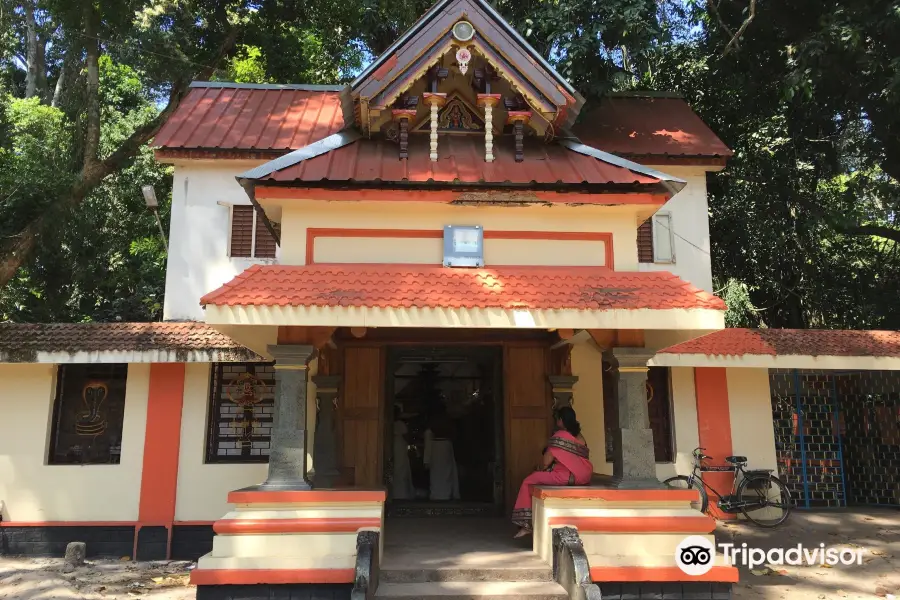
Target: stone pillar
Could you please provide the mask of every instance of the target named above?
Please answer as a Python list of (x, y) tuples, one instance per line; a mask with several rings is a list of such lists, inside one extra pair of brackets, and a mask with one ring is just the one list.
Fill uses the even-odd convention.
[(573, 386), (578, 380), (578, 376), (566, 375), (549, 375), (548, 379), (551, 385), (551, 389), (553, 400), (553, 404), (554, 410), (567, 406), (573, 406)]
[(613, 443), (614, 451), (614, 478), (618, 488), (661, 488), (662, 484), (658, 480), (656, 475), (653, 436), (649, 421), (648, 396), (646, 384), (648, 371), (647, 362), (653, 356), (643, 348), (613, 348), (607, 353), (613, 375), (617, 380), (618, 404), (618, 426), (614, 431)]
[(308, 365), (315, 352), (314, 346), (305, 345), (270, 345), (268, 349), (275, 359), (276, 386), (270, 456), (267, 481), (258, 488), (262, 490), (308, 490), (312, 489), (306, 475), (307, 459), (306, 410), (308, 374)]
[(340, 473), (338, 467), (336, 430), (335, 425), (335, 411), (342, 377), (338, 375), (317, 375), (312, 378), (317, 388), (317, 415), (313, 454), (314, 471), (313, 482), (316, 488), (326, 488), (333, 487), (339, 478)]

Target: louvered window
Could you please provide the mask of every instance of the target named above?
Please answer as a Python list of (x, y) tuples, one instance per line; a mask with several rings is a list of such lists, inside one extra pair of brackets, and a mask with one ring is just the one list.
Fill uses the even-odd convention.
[[(277, 245), (274, 239), (252, 206), (236, 205), (231, 208), (231, 227), (230, 256), (235, 257), (260, 258), (275, 258)], [(278, 225), (274, 224), (276, 231), (278, 231)]]
[(639, 263), (650, 263), (654, 262), (653, 257), (653, 234), (652, 219), (648, 219), (640, 225), (638, 229), (637, 240)]

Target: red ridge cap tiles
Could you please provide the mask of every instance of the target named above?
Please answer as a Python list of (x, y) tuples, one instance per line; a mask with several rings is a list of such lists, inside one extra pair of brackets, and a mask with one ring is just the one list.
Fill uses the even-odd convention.
[(600, 267), (505, 267), (474, 269), (455, 269), (429, 265), (347, 264), (322, 264), (303, 266), (271, 265), (254, 265), (223, 286), (201, 298), (201, 305), (240, 306), (369, 307), (374, 308), (462, 308), (611, 310), (616, 309), (695, 309), (726, 310), (721, 299), (686, 282), (668, 272), (619, 272)]
[(900, 331), (854, 330), (749, 329), (730, 328), (711, 333), (661, 350), (658, 354), (699, 354), (712, 356), (777, 355), (836, 356), (900, 357)]

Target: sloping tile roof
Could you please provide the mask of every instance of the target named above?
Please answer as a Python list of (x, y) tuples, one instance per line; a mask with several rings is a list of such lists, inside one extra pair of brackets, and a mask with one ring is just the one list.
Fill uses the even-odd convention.
[(76, 353), (81, 352), (129, 352), (172, 351), (176, 353), (198, 352), (208, 353), (217, 360), (263, 360), (260, 356), (209, 326), (201, 323), (161, 322), (143, 323), (20, 324), (16, 323), (0, 323), (0, 362), (33, 362), (38, 352)]
[(734, 328), (717, 331), (661, 350), (657, 354), (699, 354), (711, 356), (778, 355), (826, 356), (900, 357), (900, 331), (820, 330), (776, 329), (748, 329)]
[(670, 97), (613, 97), (604, 98), (599, 105), (583, 115), (581, 120), (573, 127), (573, 133), (585, 143), (609, 152), (631, 156), (714, 157), (728, 157), (734, 154), (699, 117), (683, 99)]
[(484, 140), (481, 136), (445, 135), (439, 139), (439, 160), (434, 162), (429, 159), (429, 139), (427, 135), (411, 135), (409, 142), (409, 159), (400, 160), (398, 144), (380, 139), (362, 139), (279, 170), (259, 180), (283, 182), (318, 182), (325, 181), (350, 182), (417, 183), (435, 182), (439, 183), (546, 184), (574, 184), (611, 185), (660, 184), (660, 179), (635, 172), (571, 150), (558, 144), (545, 144), (542, 140), (527, 138), (525, 144), (523, 162), (515, 162), (514, 140), (509, 136), (496, 136), (494, 143), (495, 162), (484, 162)]
[(157, 134), (152, 146), (168, 149), (210, 149), (288, 151), (303, 147), (342, 129), (344, 124), (339, 91), (321, 86), (257, 86), (237, 84), (210, 84), (196, 81), (187, 96)]
[(298, 266), (272, 265), (254, 265), (220, 288), (201, 298), (202, 305), (406, 308), (467, 308), (612, 310), (617, 309), (702, 309), (725, 310), (722, 300), (666, 272), (617, 272), (597, 267), (503, 267), (479, 269), (456, 269), (427, 265), (346, 264)]

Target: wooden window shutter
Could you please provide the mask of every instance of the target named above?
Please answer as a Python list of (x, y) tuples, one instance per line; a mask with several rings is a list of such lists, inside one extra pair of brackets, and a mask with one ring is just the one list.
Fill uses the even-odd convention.
[(653, 233), (652, 219), (648, 219), (639, 226), (637, 236), (638, 258), (640, 263), (654, 263)]
[(252, 257), (253, 214), (254, 210), (252, 206), (237, 205), (232, 207), (231, 239), (230, 252), (230, 256), (235, 257)]
[[(262, 219), (257, 218), (256, 231), (256, 246), (254, 256), (258, 258), (276, 258), (276, 244), (275, 239), (266, 227)], [(272, 224), (277, 233), (279, 231), (280, 224), (273, 222)]]

